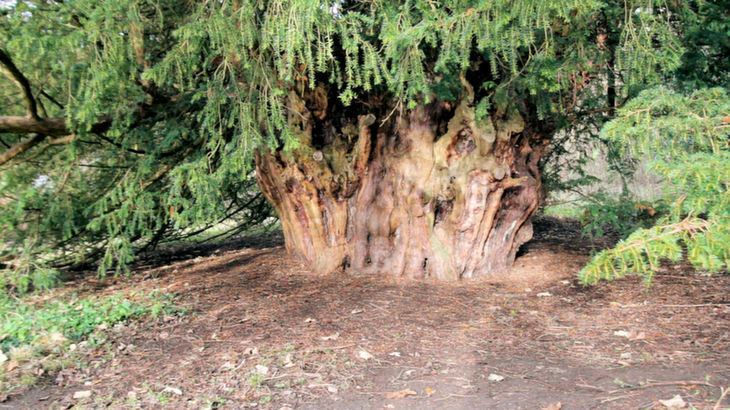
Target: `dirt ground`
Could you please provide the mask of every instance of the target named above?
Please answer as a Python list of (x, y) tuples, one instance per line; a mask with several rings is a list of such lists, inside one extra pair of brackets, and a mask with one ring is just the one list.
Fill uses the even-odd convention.
[[(89, 353), (88, 366), (67, 369), (35, 388), (2, 404), (11, 408), (167, 408), (440, 409), (515, 409), (666, 408), (660, 401), (676, 397), (696, 408), (730, 408), (730, 397), (720, 398), (722, 389), (730, 387), (730, 276), (705, 276), (687, 269), (669, 268), (649, 289), (633, 278), (589, 288), (580, 287), (573, 279), (595, 244), (581, 238), (576, 224), (545, 218), (537, 226), (536, 239), (528, 244), (509, 275), (525, 278), (522, 284), (512, 284), (500, 277), (487, 282), (454, 284), (400, 283), (379, 278), (345, 275), (313, 276), (304, 266), (287, 259), (278, 239), (268, 237), (190, 252), (179, 249), (164, 254), (165, 265), (140, 267), (134, 276), (104, 284), (89, 280), (73, 286), (108, 291), (157, 289), (178, 294), (178, 303), (190, 310), (187, 315), (128, 325), (113, 330), (112, 342)], [(74, 391), (91, 390), (91, 398), (73, 399)]]

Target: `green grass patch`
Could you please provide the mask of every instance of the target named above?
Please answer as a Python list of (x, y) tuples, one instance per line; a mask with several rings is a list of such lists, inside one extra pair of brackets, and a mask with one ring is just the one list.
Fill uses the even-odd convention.
[(0, 296), (0, 347), (3, 351), (23, 345), (33, 345), (46, 339), (51, 335), (60, 335), (71, 341), (82, 340), (101, 327), (109, 327), (121, 322), (146, 316), (154, 318), (164, 314), (171, 314), (177, 311), (170, 295), (153, 292), (148, 295), (126, 295), (117, 294), (99, 297), (93, 296), (81, 298), (74, 296), (60, 300), (53, 300), (40, 304), (27, 303), (23, 298), (18, 299), (4, 295)]
[(41, 301), (30, 295), (18, 298), (0, 291), (0, 397), (29, 388), (39, 380), (39, 375), (50, 376), (65, 368), (85, 366), (87, 354), (95, 347), (106, 344), (108, 330), (117, 324), (130, 321), (185, 313), (174, 305), (174, 295), (155, 292), (147, 294), (137, 293), (115, 294), (103, 296), (64, 296)]
[(585, 208), (584, 205), (574, 202), (564, 203), (545, 206), (542, 210), (542, 215), (549, 216), (558, 218), (579, 219), (582, 217)]

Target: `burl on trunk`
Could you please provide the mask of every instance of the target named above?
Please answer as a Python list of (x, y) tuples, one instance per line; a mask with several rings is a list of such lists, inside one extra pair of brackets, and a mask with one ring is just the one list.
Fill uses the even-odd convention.
[(302, 97), (293, 91), (288, 98), (289, 123), (302, 145), (290, 151), (259, 152), (256, 159), (256, 173), (262, 191), (277, 210), (282, 225), (287, 250), (308, 262), (316, 272), (326, 273), (341, 269), (364, 274), (384, 274), (398, 277), (454, 280), (483, 276), (503, 270), (512, 264), (519, 247), (532, 237), (531, 216), (539, 204), (541, 188), (537, 163), (542, 145), (533, 150), (537, 139), (517, 112), (498, 112), (476, 119), (472, 92), (459, 103), (435, 102), (409, 110), (381, 110), (383, 119), (367, 113), (328, 113), (326, 93), (318, 88)]

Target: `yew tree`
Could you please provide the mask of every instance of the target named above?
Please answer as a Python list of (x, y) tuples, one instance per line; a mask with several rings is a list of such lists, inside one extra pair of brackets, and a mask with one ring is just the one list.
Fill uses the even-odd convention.
[(0, 190), (0, 256), (8, 269), (25, 273), (14, 286), (27, 286), (35, 272), (99, 262), (101, 271), (124, 268), (141, 249), (198, 232), (229, 219), (238, 230), (270, 220), (270, 204), (278, 215), (288, 251), (305, 260), (318, 273), (339, 270), (400, 277), (451, 280), (489, 275), (509, 267), (521, 245), (532, 237), (531, 219), (543, 200), (542, 158), (555, 147), (558, 136), (576, 132), (592, 135), (630, 98), (647, 86), (667, 81), (681, 66), (690, 35), (710, 2), (670, 0), (406, 0), (202, 0), (6, 0), (0, 3), (0, 68), (8, 81), (0, 84)]

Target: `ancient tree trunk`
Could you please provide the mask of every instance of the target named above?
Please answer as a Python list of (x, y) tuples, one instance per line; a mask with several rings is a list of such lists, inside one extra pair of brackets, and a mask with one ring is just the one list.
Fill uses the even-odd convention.
[(512, 264), (519, 247), (533, 236), (530, 218), (539, 203), (540, 181), (537, 166), (540, 151), (530, 146), (538, 139), (526, 127), (519, 113), (496, 113), (483, 119), (476, 119), (471, 97), (467, 97), (460, 104), (434, 103), (405, 112), (384, 111), (383, 119), (368, 113), (352, 114), (349, 123), (344, 113), (333, 120), (328, 118), (326, 97), (316, 91), (302, 99), (292, 92), (290, 99), (291, 123), (303, 145), (292, 152), (261, 152), (257, 157), (257, 174), (262, 191), (275, 207), (280, 217), (288, 251), (304, 259), (318, 272), (330, 272), (342, 268), (356, 273), (392, 275), (398, 277), (450, 280), (483, 276), (503, 270)]

